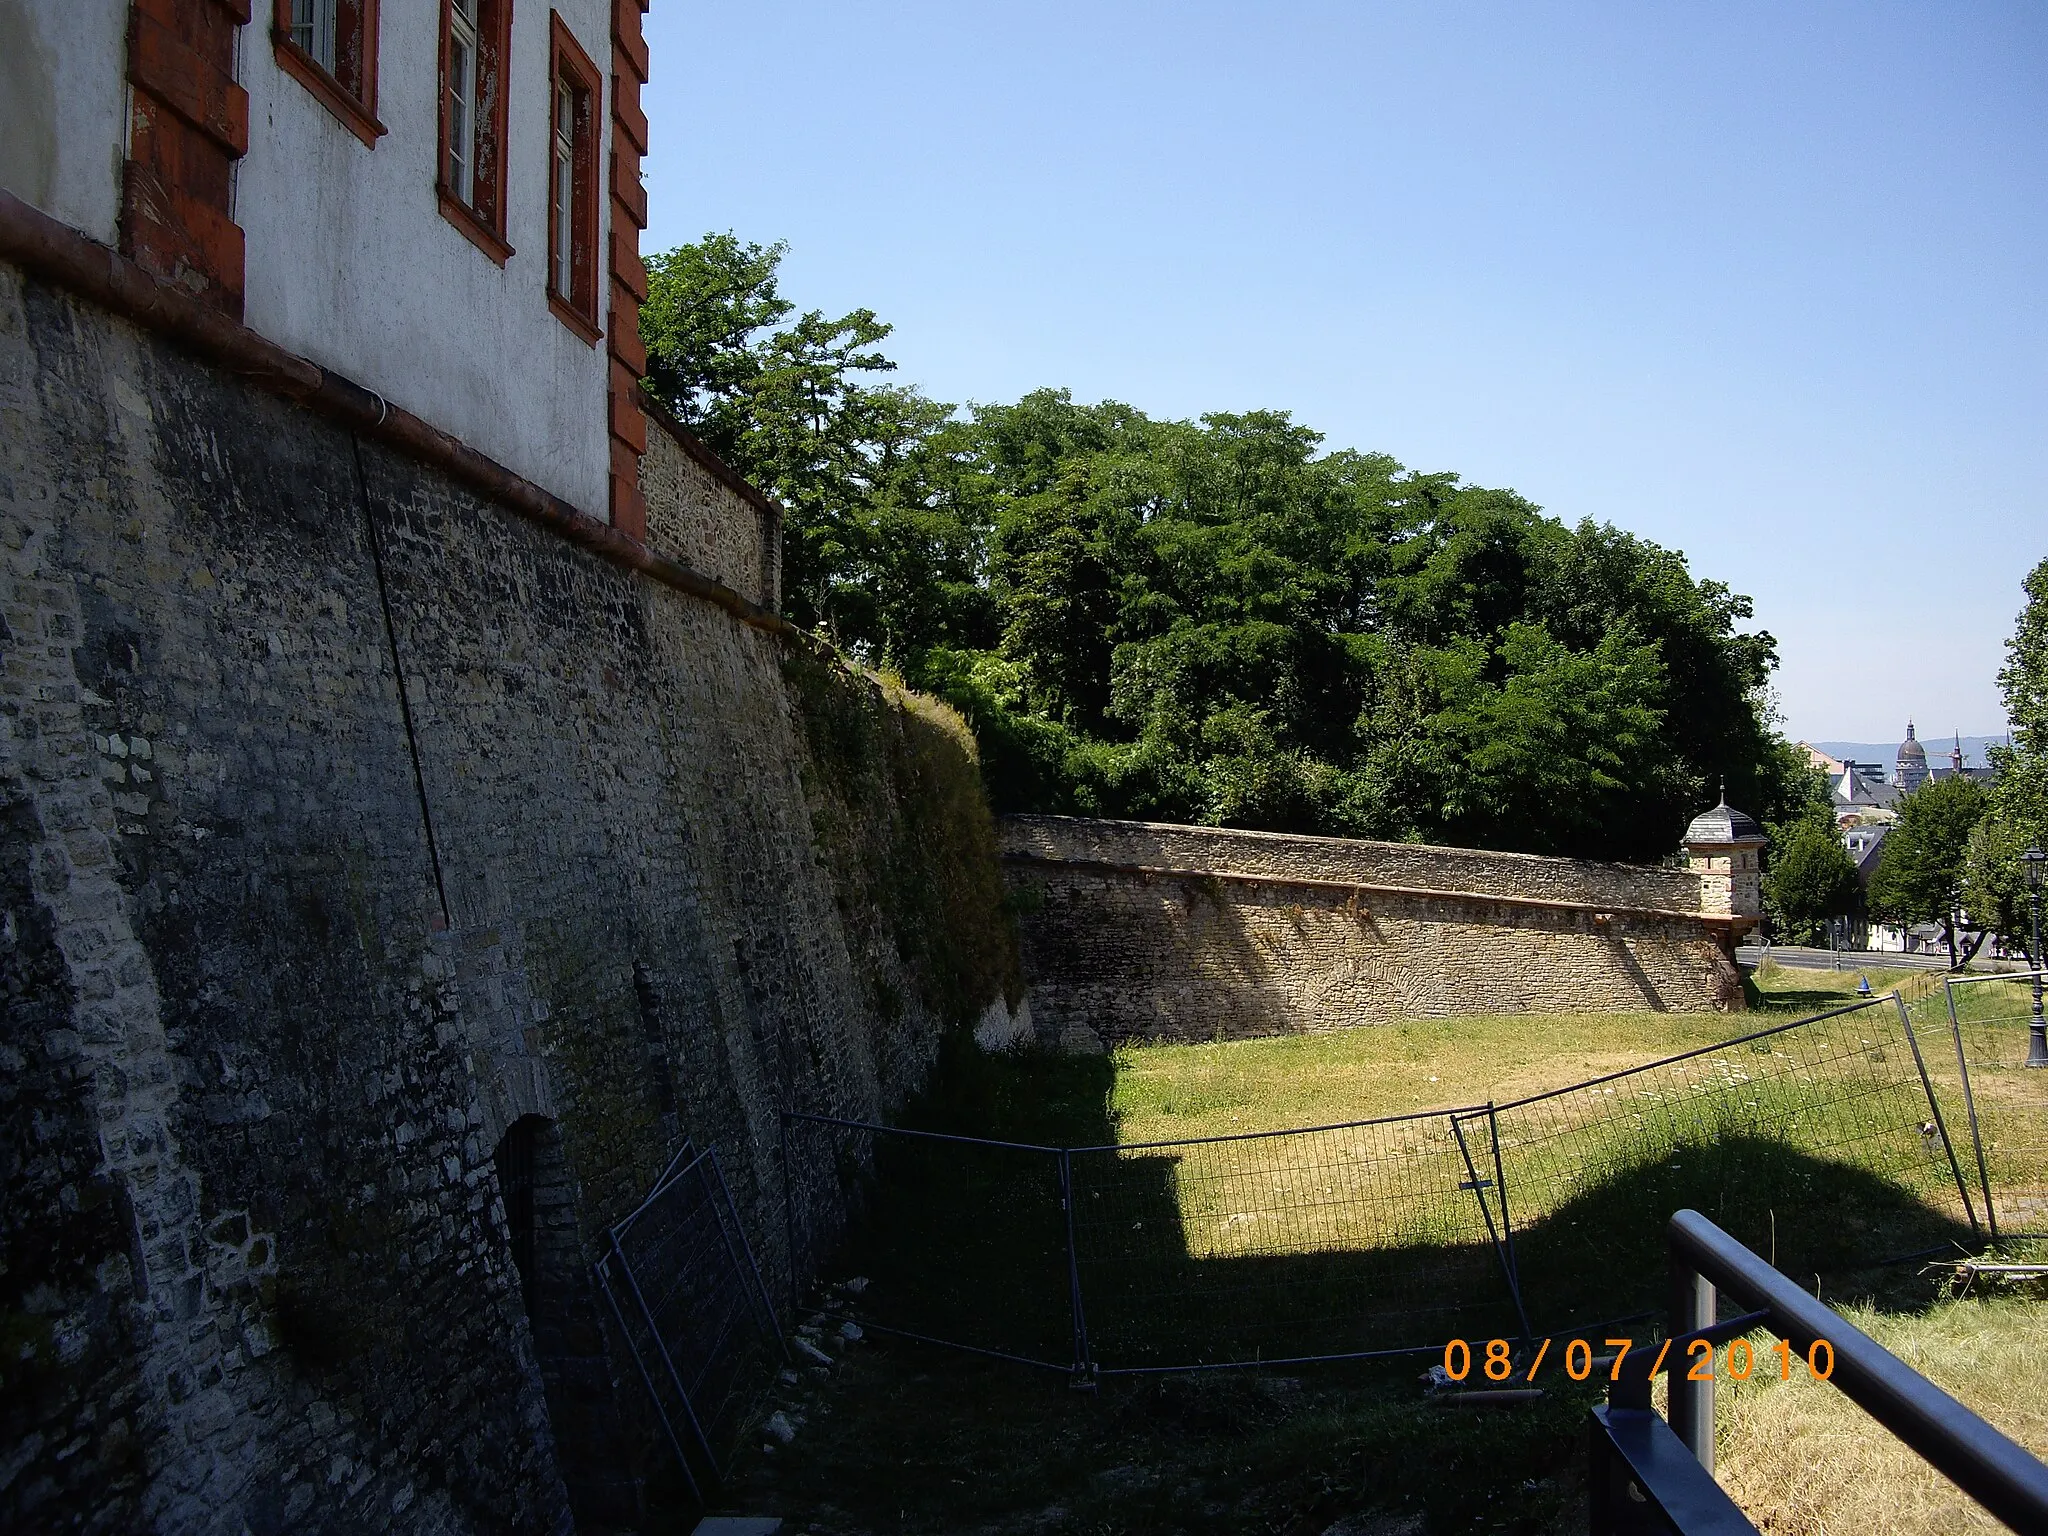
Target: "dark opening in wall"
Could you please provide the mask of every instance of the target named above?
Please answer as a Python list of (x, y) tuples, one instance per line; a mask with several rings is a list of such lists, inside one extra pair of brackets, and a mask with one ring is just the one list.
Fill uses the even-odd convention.
[(532, 1332), (561, 1469), (581, 1530), (634, 1524), (639, 1512), (636, 1486), (628, 1468), (589, 1268), (584, 1261), (577, 1212), (577, 1192), (555, 1120), (526, 1115), (510, 1126), (494, 1154), (512, 1256), (520, 1275), (523, 1301)]

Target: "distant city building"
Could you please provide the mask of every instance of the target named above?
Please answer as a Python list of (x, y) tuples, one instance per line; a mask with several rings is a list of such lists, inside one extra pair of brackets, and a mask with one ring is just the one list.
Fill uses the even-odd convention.
[(1845, 848), (1856, 866), (1859, 881), (1867, 888), (1878, 861), (1880, 847), (1890, 829), (1887, 823), (1851, 826), (1842, 833)]
[(1834, 813), (1838, 823), (1847, 826), (1863, 821), (1889, 821), (1904, 791), (1886, 782), (1882, 765), (1835, 757), (1807, 743), (1800, 743), (1809, 761), (1827, 776)]
[(1995, 778), (1995, 770), (1988, 765), (1972, 767), (1965, 764), (1963, 751), (1958, 732), (1946, 761), (1932, 765), (1930, 769), (1931, 777), (1937, 781), (1953, 777), (1960, 777), (1988, 783)]
[(1930, 776), (1925, 750), (1916, 738), (1914, 722), (1909, 720), (1905, 740), (1898, 749), (1891, 783), (1902, 791), (1909, 793), (1922, 785)]

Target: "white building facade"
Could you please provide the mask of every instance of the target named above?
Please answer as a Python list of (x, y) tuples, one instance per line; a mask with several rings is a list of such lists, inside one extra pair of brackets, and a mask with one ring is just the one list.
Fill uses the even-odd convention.
[(637, 244), (644, 223), (641, 0), (19, 0), (0, 0), (0, 187), (287, 349), (370, 390), (581, 510), (640, 538), (645, 531), (636, 471), (645, 440), (636, 387), (645, 365), (636, 323), (646, 284)]

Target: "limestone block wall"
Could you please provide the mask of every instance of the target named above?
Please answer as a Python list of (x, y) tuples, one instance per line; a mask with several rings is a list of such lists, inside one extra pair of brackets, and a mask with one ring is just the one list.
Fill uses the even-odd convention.
[[(1001, 923), (992, 829), (979, 800), (916, 816), (915, 776), (966, 751), (824, 661), (792, 692), (786, 641), (580, 550), (397, 455), (0, 264), (0, 1339), (0, 1529), (558, 1531), (631, 1525), (665, 1497), (631, 1366), (544, 1371), (513, 1266), (493, 1151), (521, 1116), (552, 1122), (582, 1247), (636, 1202), (684, 1134), (717, 1147), (773, 1286), (781, 1288), (778, 1107), (877, 1116), (921, 1084), (942, 1027), (1017, 989), (999, 941), (942, 970), (934, 958), (956, 910)], [(863, 720), (874, 814), (823, 838), (814, 815), (843, 776), (813, 750), (819, 696)], [(931, 888), (914, 859), (983, 871), (849, 928), (845, 891)], [(593, 1336), (588, 1290), (560, 1296), (562, 1333)]]
[(640, 486), (647, 503), (647, 541), (649, 548), (713, 579), (772, 612), (779, 607), (779, 578), (782, 519), (777, 505), (740, 480), (689, 432), (648, 401), (648, 448), (640, 463)]
[(1040, 1038), (1083, 1049), (1129, 1041), (1192, 1041), (1341, 1028), (1411, 1017), (1636, 1009), (1702, 1011), (1739, 1008), (1741, 983), (1717, 926), (1700, 911), (1700, 878), (1689, 870), (1635, 867), (1448, 848), (1059, 817), (1005, 817), (999, 822), (1005, 868), (1019, 912), (1031, 1008)]

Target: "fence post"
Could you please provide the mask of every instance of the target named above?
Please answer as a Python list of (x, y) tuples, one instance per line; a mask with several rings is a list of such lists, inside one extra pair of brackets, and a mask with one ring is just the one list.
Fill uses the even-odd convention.
[[(1715, 1393), (1712, 1378), (1714, 1363), (1710, 1346), (1706, 1364), (1707, 1381), (1690, 1380), (1690, 1357), (1670, 1362), (1668, 1416), (1671, 1430), (1708, 1472), (1712, 1473), (1715, 1457)], [(1710, 1327), (1716, 1322), (1717, 1301), (1715, 1287), (1674, 1252), (1669, 1259), (1669, 1337), (1674, 1338)]]
[[(759, 1302), (783, 1359), (787, 1363), (789, 1356), (788, 1345), (770, 1299), (753, 1250), (724, 1174), (714, 1146), (708, 1150), (708, 1160), (719, 1200), (732, 1223), (732, 1234), (726, 1237), (728, 1252), (733, 1258), (736, 1270), (742, 1255), (753, 1282), (753, 1298)], [(733, 1251), (733, 1239), (736, 1235), (739, 1251)], [(714, 1219), (719, 1214), (714, 1207)], [(725, 1223), (720, 1220), (721, 1232)]]
[[(606, 1273), (611, 1254), (599, 1259), (593, 1267), (601, 1290), (618, 1327), (621, 1340), (647, 1390), (665, 1435), (669, 1442), (694, 1500), (701, 1505), (705, 1503), (704, 1492), (689, 1461), (655, 1383), (639, 1351), (634, 1345), (623, 1314)], [(615, 1240), (612, 1252), (619, 1252)]]
[[(1498, 1116), (1494, 1105), (1490, 1100), (1487, 1109), (1495, 1170), (1497, 1195), (1500, 1207), (1502, 1234), (1506, 1263), (1516, 1295), (1518, 1312), (1521, 1308), (1518, 1264), (1516, 1259), (1502, 1153)], [(1525, 1312), (1522, 1317), (1525, 1345), (1534, 1341)]]
[(1975, 1110), (1971, 1079), (1961, 1034), (1952, 978), (1944, 978), (1943, 988), (1975, 1156), (1986, 1206), (1986, 1217), (1992, 1241), (2000, 1241), (1994, 1205), (1977, 1114)]
[(1087, 1334), (1076, 1243), (1073, 1189), (1070, 1150), (1063, 1148), (1057, 1153), (1060, 1198), (1064, 1224), (1070, 1298), (1073, 1362), (1073, 1385), (1093, 1387), (1094, 1367)]
[(1533, 1336), (1519, 1288), (1518, 1279), (1512, 1261), (1503, 1246), (1495, 1226), (1491, 1207), (1485, 1199), (1484, 1190), (1487, 1182), (1480, 1177), (1466, 1141), (1458, 1115), (1452, 1113), (1448, 1118), (1468, 1174), (1469, 1184), (1479, 1204), (1489, 1240), (1500, 1264), (1526, 1341)]
[(1974, 1236), (1980, 1233), (1981, 1227), (1951, 1140), (1948, 1134), (1904, 1000), (1895, 987), (1891, 995), (1921, 1078), (1934, 1125), (1946, 1152), (1959, 1193), (1964, 1205)]
[(795, 1210), (793, 1193), (794, 1183), (791, 1168), (790, 1131), (790, 1112), (782, 1109), (779, 1113), (781, 1168), (785, 1221), (786, 1267), (791, 1315), (794, 1322), (800, 1305)]

